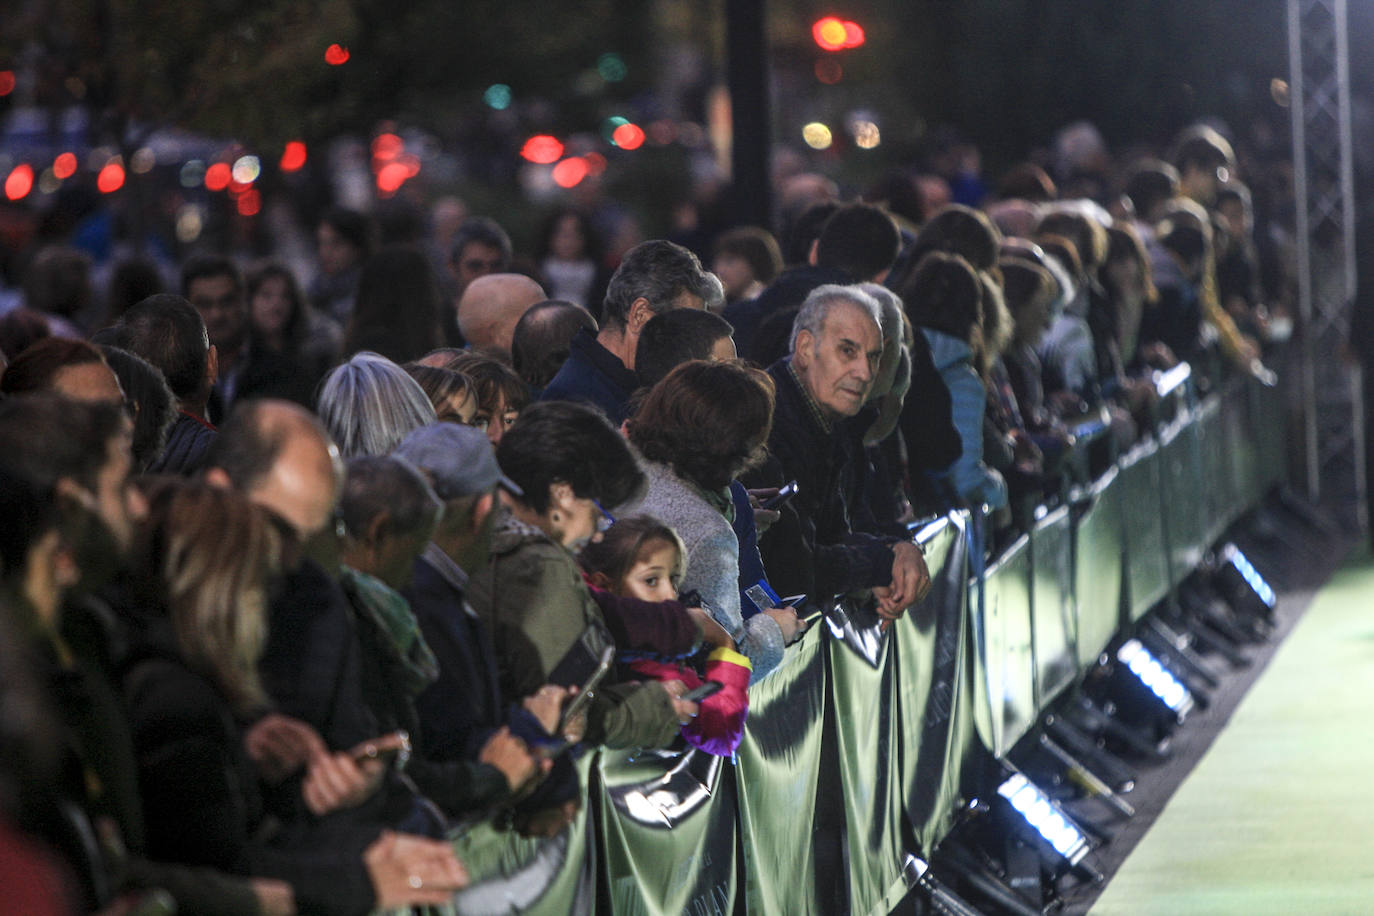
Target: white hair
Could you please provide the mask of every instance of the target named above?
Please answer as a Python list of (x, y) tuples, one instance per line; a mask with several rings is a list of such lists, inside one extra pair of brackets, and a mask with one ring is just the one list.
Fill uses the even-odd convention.
[(828, 284), (816, 288), (805, 299), (794, 321), (789, 346), (789, 353), (795, 353), (799, 334), (804, 330), (810, 332), (814, 339), (819, 339), (826, 319), (832, 307), (838, 303), (847, 303), (857, 306), (868, 315), (881, 335), (883, 324), (881, 307), (876, 299), (857, 285)]
[(362, 351), (331, 371), (325, 378), (318, 397), (317, 412), (338, 445), (343, 456), (388, 454), (410, 431), (438, 421), (436, 413), (424, 391), (400, 366), (375, 352)]

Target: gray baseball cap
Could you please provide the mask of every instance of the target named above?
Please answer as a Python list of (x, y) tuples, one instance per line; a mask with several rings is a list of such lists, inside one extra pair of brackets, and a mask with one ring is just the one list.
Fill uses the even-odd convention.
[(393, 450), (393, 454), (409, 461), (429, 477), (436, 493), (445, 501), (485, 492), (498, 484), (517, 496), (523, 495), (523, 490), (500, 471), (491, 445), (485, 434), (476, 428), (449, 422), (437, 422), (414, 430)]

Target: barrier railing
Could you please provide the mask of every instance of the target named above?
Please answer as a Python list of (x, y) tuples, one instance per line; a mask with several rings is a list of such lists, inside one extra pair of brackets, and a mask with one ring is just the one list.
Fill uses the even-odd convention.
[(1181, 385), (1172, 419), (1090, 485), (1075, 488), (1064, 506), (1046, 512), (983, 571), (969, 514), (953, 513), (918, 532), (935, 585), (924, 603), (883, 634), (865, 613), (838, 614), (811, 629), (774, 673), (750, 688), (750, 717), (735, 762), (696, 753), (602, 753), (582, 761), (589, 795), (573, 826), (552, 841), (500, 837), (495, 877), (463, 895), (460, 912), (730, 913), (740, 901), (749, 913), (886, 913), (907, 893), (915, 873), (912, 856), (928, 857), (966, 804), (975, 762), (1006, 753), (1119, 634), (1170, 593), (1223, 531), (1285, 477), (1281, 396), (1253, 382), (1239, 382), (1198, 402)]

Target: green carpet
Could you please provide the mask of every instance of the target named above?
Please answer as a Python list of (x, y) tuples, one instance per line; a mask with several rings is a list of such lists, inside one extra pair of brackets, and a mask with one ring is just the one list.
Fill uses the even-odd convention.
[(1362, 549), (1319, 594), (1240, 705), (1231, 720), (1092, 907), (1091, 914), (1355, 914), (1374, 913), (1374, 683), (1374, 564)]

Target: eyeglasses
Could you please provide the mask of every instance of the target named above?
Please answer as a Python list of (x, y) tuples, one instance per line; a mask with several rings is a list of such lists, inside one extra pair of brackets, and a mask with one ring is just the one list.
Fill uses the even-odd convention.
[(615, 517), (603, 507), (598, 500), (592, 499), (593, 503), (599, 511), (602, 517), (598, 519), (596, 525), (598, 533), (603, 533), (611, 527), (616, 521)]

